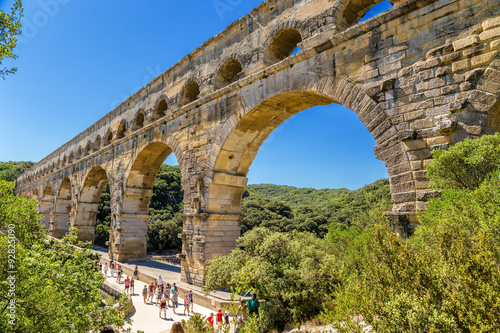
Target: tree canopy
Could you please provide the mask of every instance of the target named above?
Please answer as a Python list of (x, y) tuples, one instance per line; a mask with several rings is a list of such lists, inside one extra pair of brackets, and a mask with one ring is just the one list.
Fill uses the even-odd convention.
[(21, 18), (23, 15), (23, 8), (21, 0), (16, 0), (11, 10), (10, 14), (6, 13), (2, 10), (0, 10), (0, 76), (3, 80), (8, 74), (12, 74), (17, 71), (17, 67), (8, 68), (2, 65), (5, 59), (16, 59), (18, 56), (13, 52), (17, 44), (17, 36), (21, 34)]
[(108, 324), (124, 325), (124, 320), (117, 311), (108, 306), (101, 306), (102, 295), (99, 290), (100, 285), (104, 278), (99, 271), (99, 256), (88, 250), (80, 250), (70, 244), (76, 240), (76, 231), (61, 242), (53, 240), (48, 241), (46, 232), (39, 221), (41, 217), (36, 211), (37, 202), (13, 195), (14, 183), (0, 180), (0, 263), (0, 332), (78, 332), (95, 331)]

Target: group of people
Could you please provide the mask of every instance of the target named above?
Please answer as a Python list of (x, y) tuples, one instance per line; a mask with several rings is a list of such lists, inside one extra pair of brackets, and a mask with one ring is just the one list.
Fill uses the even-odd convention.
[[(179, 314), (175, 311), (179, 306), (179, 292), (175, 282), (171, 285), (170, 283), (165, 283), (160, 275), (156, 280), (148, 285), (145, 285), (142, 292), (144, 301), (147, 305), (148, 301), (159, 307), (159, 318), (163, 317), (166, 318), (166, 313), (169, 306), (171, 306), (174, 314)], [(189, 316), (190, 312), (194, 314), (193, 292), (190, 290), (183, 300), (184, 306), (184, 310), (183, 314)]]
[[(246, 305), (243, 300), (236, 320), (236, 326), (235, 333), (238, 333), (244, 325), (244, 320), (243, 310), (246, 306), (248, 309), (248, 314), (251, 316), (259, 316), (259, 310), (260, 304), (256, 297), (256, 294), (253, 294), (251, 299), (246, 302)], [(229, 317), (230, 315), (229, 311), (226, 310), (223, 314), (220, 308), (216, 314), (212, 313), (206, 319), (211, 326), (215, 328), (216, 332), (222, 332), (224, 327), (225, 328), (229, 327), (230, 323)]]
[[(123, 272), (123, 268), (117, 263), (111, 260), (109, 266), (106, 262), (104, 265), (100, 264), (101, 270), (106, 277), (109, 268), (111, 277), (114, 277), (116, 272), (116, 282), (121, 283)], [(123, 282), (124, 284), (124, 291), (128, 293), (133, 295), (135, 292), (135, 281), (137, 281), (139, 271), (138, 270), (138, 266), (135, 266), (133, 277), (127, 276)]]

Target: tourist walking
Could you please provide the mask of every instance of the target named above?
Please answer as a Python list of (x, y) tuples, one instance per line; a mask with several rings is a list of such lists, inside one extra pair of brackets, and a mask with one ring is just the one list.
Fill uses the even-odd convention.
[(221, 331), (223, 320), (223, 316), (222, 311), (223, 310), (219, 309), (216, 315), (217, 328), (218, 332), (222, 332)]
[(104, 274), (106, 278), (107, 276), (108, 268), (108, 264), (106, 262), (103, 268)]
[(156, 292), (158, 287), (158, 282), (156, 278), (154, 281), (154, 292)]
[(111, 258), (110, 263), (110, 265), (109, 263), (111, 277), (114, 277), (115, 263)]
[(259, 314), (259, 310), (260, 304), (258, 300), (256, 298), (256, 294), (253, 294), (251, 299), (247, 302), (248, 309), (249, 311), (249, 315), (255, 314), (258, 318)]
[(235, 333), (239, 333), (240, 331), (244, 326), (243, 316), (241, 315), (240, 314), (237, 318), (236, 327)]
[(167, 307), (166, 300), (164, 299), (162, 299), (160, 303), (160, 311), (159, 316), (161, 319), (161, 315), (163, 311), (164, 317), (166, 320), (166, 313)]
[(224, 325), (225, 327), (229, 327), (230, 324), (229, 320), (229, 316), (230, 314), (228, 310), (226, 310), (224, 314)]
[(144, 303), (148, 303), (145, 301), (147, 300), (148, 292), (148, 286), (146, 285), (145, 284), (142, 292), (144, 301)]
[(130, 292), (132, 296), (135, 292), (134, 288), (135, 286), (135, 281), (133, 277), (132, 277), (130, 281)]
[(138, 280), (138, 274), (139, 272), (138, 267), (136, 264), (133, 274), (133, 278), (136, 280)]
[(154, 285), (152, 281), (151, 284), (149, 286), (149, 291), (148, 300), (151, 302), (153, 302), (154, 290)]
[(193, 294), (192, 290), (190, 290), (188, 295), (190, 302), (191, 313), (192, 312), (194, 315), (193, 305), (194, 307), (193, 298)]
[(173, 311), (176, 315), (176, 311), (175, 310), (178, 306), (178, 292), (173, 290), (172, 291), (172, 301)]
[(158, 286), (163, 286), (163, 280), (160, 274), (158, 280), (157, 278)]
[(213, 319), (214, 314), (212, 312), (209, 317), (206, 319), (213, 328), (214, 325), (214, 317)]
[(124, 281), (125, 286), (124, 291), (130, 293), (129, 291), (130, 283), (130, 279), (128, 275)]
[(170, 306), (170, 286), (168, 283), (166, 287), (164, 290), (164, 297), (166, 301), (168, 306)]
[(116, 281), (117, 283), (121, 283), (121, 279), (123, 271), (122, 267), (119, 265), (118, 264), (117, 271), (117, 277)]
[(159, 287), (157, 291), (157, 298), (156, 305), (160, 304), (158, 303), (161, 302), (163, 293), (162, 289)]
[(190, 303), (189, 298), (189, 297), (187, 294), (184, 300), (184, 315), (186, 315), (186, 309), (189, 316)]

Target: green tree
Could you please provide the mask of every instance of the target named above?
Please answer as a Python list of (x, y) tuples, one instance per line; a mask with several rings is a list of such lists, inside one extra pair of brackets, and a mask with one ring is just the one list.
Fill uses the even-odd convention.
[(288, 325), (305, 321), (317, 315), (320, 311), (325, 300), (337, 278), (335, 271), (331, 269), (334, 258), (329, 244), (309, 233), (287, 233), (273, 232), (264, 228), (254, 228), (238, 239), (238, 248), (232, 251), (228, 256), (216, 258), (211, 261), (205, 281), (204, 290), (208, 292), (215, 289), (225, 288), (239, 292), (255, 292), (259, 298), (266, 300), (261, 305), (261, 314), (259, 325), (269, 330), (273, 329), (282, 330)]
[(25, 170), (30, 168), (34, 163), (32, 162), (0, 162), (0, 180), (13, 181), (21, 175)]
[(439, 189), (466, 189), (473, 190), (479, 186), (485, 179), (489, 178), (492, 172), (496, 172), (500, 167), (500, 133), (491, 136), (485, 135), (478, 139), (467, 139), (461, 142), (456, 143), (453, 147), (448, 150), (436, 150), (433, 154), (434, 161), (427, 166), (428, 174), (432, 181), (432, 186)]
[[(498, 136), (488, 136), (451, 147), (448, 152), (436, 153), (434, 163), (435, 168), (431, 175), (433, 183), (444, 186), (441, 197), (431, 200), (427, 209), (419, 218), (420, 224), (412, 238), (406, 239), (398, 236), (388, 223), (381, 223), (369, 228), (362, 237), (341, 231), (327, 235), (327, 240), (348, 244), (336, 248), (336, 268), (341, 274), (342, 283), (337, 285), (324, 312), (324, 319), (343, 332), (361, 332), (364, 325), (372, 325), (375, 332), (500, 332), (500, 234), (500, 190), (499, 167), (491, 153), (495, 154)], [(444, 171), (450, 162), (456, 167), (452, 177)]]
[[(16, 59), (18, 56), (13, 52), (17, 44), (17, 37), (21, 32), (21, 18), (23, 15), (23, 9), (21, 0), (16, 0), (9, 15), (2, 10), (0, 10), (0, 66), (4, 60), (9, 58)], [(12, 74), (17, 71), (17, 67), (8, 68), (2, 66), (4, 68), (0, 68), (0, 77), (4, 79), (8, 74)]]
[(113, 307), (100, 305), (103, 298), (100, 293), (99, 287), (104, 278), (98, 269), (99, 256), (88, 250), (80, 250), (70, 244), (76, 239), (76, 231), (73, 231), (70, 237), (60, 242), (52, 240), (48, 241), (43, 226), (39, 221), (41, 217), (36, 211), (37, 202), (13, 195), (14, 184), (0, 180), (0, 263), (0, 332), (78, 332), (97, 331), (101, 327), (108, 324), (123, 325), (125, 321)]

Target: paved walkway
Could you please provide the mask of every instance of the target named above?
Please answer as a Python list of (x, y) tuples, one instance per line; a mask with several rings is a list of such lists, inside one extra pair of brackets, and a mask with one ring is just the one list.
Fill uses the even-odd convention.
[[(168, 332), (175, 321), (188, 320), (192, 313), (184, 315), (184, 309), (183, 300), (179, 298), (179, 308), (176, 309), (176, 315), (171, 305), (167, 310), (167, 319), (161, 318), (159, 316), (159, 306), (155, 306), (156, 297), (154, 297), (154, 302), (148, 302), (144, 303), (142, 293), (143, 288), (146, 284), (141, 281), (136, 281), (134, 293), (131, 297), (136, 310), (129, 317), (132, 321), (132, 325), (126, 325), (125, 328), (130, 327), (134, 333), (140, 330), (146, 333), (153, 333)], [(128, 275), (124, 275), (121, 283), (117, 283), (115, 277), (110, 277), (110, 271), (108, 271), (107, 281), (111, 283), (116, 287), (122, 290), (124, 289), (124, 285), (123, 281)], [(198, 313), (204, 316), (208, 316), (213, 311), (198, 305), (195, 303), (193, 309), (195, 313)], [(167, 280), (164, 282), (171, 282)]]
[[(188, 320), (193, 313), (183, 315), (184, 309), (183, 301), (186, 291), (193, 290), (194, 312), (206, 317), (212, 313), (216, 314), (216, 307), (220, 307), (225, 312), (225, 308), (218, 303), (225, 303), (230, 301), (230, 293), (219, 291), (213, 292), (208, 296), (203, 295), (201, 288), (180, 282), (180, 267), (159, 262), (148, 260), (134, 262), (118, 263), (128, 272), (132, 272), (137, 264), (140, 273), (138, 278), (144, 277), (146, 281), (136, 281), (134, 293), (131, 297), (136, 310), (129, 317), (132, 321), (132, 325), (126, 325), (125, 328), (130, 327), (134, 333), (140, 330), (146, 333), (164, 333), (169, 332), (174, 322), (179, 321), (183, 319)], [(179, 307), (174, 314), (172, 306), (169, 306), (167, 310), (167, 319), (159, 318), (159, 306), (156, 306), (156, 297), (154, 297), (154, 302), (148, 302), (144, 303), (142, 293), (143, 288), (151, 277), (157, 277), (161, 275), (165, 285), (175, 283), (179, 288)], [(124, 281), (127, 276), (132, 276), (124, 272), (121, 283), (116, 283), (116, 277), (111, 277), (108, 269), (107, 281), (112, 284), (120, 290), (124, 290)], [(109, 260), (107, 249), (101, 248), (94, 246), (93, 250), (100, 253), (105, 261)], [(207, 299), (210, 300), (210, 308), (199, 305), (196, 301), (207, 303)], [(230, 332), (235, 332), (232, 326)], [(231, 315), (231, 321), (234, 319)]]

